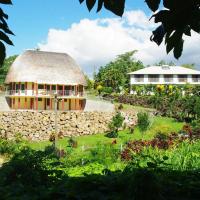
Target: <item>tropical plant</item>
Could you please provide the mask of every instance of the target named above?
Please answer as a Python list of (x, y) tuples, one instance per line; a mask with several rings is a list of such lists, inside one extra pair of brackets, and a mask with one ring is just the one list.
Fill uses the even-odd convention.
[[(8, 15), (4, 13), (4, 12), (0, 7), (0, 65), (1, 67), (3, 63), (6, 56), (6, 51), (4, 43), (8, 44), (9, 45), (13, 45), (12, 41), (9, 39), (8, 34), (13, 35), (14, 35), (12, 31), (10, 30), (6, 21), (7, 19), (8, 21)], [(10, 0), (0, 0), (0, 4), (12, 4), (12, 1)]]
[(149, 128), (150, 124), (150, 120), (149, 113), (145, 112), (139, 112), (137, 115), (138, 120), (137, 121), (137, 125), (142, 132), (144, 132)]
[(100, 67), (99, 71), (98, 72), (95, 76), (94, 79), (96, 83), (96, 84), (101, 83), (103, 87), (107, 88), (112, 88), (112, 91), (115, 92), (119, 92), (125, 89), (128, 89), (130, 80), (129, 82), (130, 76), (127, 74), (130, 72), (135, 71), (139, 69), (143, 68), (143, 66), (142, 62), (134, 59), (133, 56), (136, 52), (137, 51), (131, 51), (118, 56), (114, 61), (112, 61), (104, 66)]

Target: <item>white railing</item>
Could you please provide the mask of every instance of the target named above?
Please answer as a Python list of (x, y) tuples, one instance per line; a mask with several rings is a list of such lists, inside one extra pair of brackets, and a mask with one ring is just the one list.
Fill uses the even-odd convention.
[(86, 95), (83, 92), (70, 90), (66, 90), (62, 91), (63, 90), (56, 90), (58, 91), (54, 90), (50, 91), (50, 90), (39, 89), (38, 91), (32, 90), (8, 90), (6, 91), (6, 95), (19, 96), (52, 96), (56, 94), (59, 96), (73, 96), (82, 97)]

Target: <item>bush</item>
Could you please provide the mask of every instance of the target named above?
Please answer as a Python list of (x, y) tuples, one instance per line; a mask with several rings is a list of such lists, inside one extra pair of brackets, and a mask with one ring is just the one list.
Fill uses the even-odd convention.
[(107, 94), (111, 94), (113, 91), (112, 87), (104, 87), (102, 90), (103, 93)]
[(124, 120), (124, 118), (119, 111), (112, 119), (112, 120), (109, 124), (108, 126), (111, 132), (118, 132), (119, 128), (121, 128)]
[(144, 132), (149, 128), (150, 124), (149, 114), (145, 112), (140, 112), (137, 114), (138, 122), (138, 126), (140, 130), (140, 131)]
[(78, 144), (78, 143), (73, 137), (69, 137), (71, 138), (68, 140), (68, 146), (72, 147), (73, 148), (77, 148)]
[(118, 133), (114, 131), (107, 133), (105, 136), (109, 138), (117, 138), (118, 137)]

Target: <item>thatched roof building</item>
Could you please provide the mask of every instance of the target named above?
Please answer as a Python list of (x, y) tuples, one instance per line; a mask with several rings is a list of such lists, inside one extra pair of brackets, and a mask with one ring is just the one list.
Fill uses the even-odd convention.
[(12, 65), (9, 71), (5, 81), (6, 84), (13, 82), (36, 82), (40, 84), (52, 84), (71, 85), (75, 85), (79, 84), (85, 86), (86, 84), (85, 78), (83, 73), (80, 68), (77, 64), (72, 57), (67, 54), (63, 53), (46, 52), (42, 51), (28, 50), (18, 57)]

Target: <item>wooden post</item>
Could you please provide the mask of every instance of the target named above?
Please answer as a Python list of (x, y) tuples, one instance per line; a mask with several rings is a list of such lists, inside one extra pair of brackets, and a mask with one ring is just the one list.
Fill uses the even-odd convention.
[(20, 109), (20, 97), (18, 97), (18, 109)]
[(13, 107), (15, 110), (15, 98), (14, 96), (13, 103)]
[(32, 95), (34, 95), (34, 85), (36, 84), (32, 83)]
[(27, 109), (27, 98), (25, 98), (25, 107), (23, 108)]

